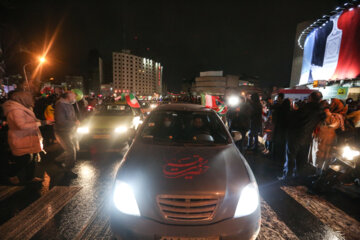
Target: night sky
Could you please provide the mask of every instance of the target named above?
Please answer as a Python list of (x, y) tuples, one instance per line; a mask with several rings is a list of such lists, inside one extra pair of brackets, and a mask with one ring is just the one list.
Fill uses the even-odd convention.
[(124, 0), (112, 1), (76, 1), (34, 0), (30, 1), (0, 0), (1, 39), (5, 54), (9, 74), (21, 72), (22, 64), (31, 59), (30, 53), (41, 52), (45, 43), (49, 41), (55, 30), (59, 29), (56, 39), (48, 55), (49, 61), (46, 67), (46, 75), (58, 78), (68, 74), (79, 75), (86, 75), (90, 50), (97, 50), (104, 59), (106, 73), (106, 81), (112, 81), (111, 56), (112, 52), (127, 48), (137, 55), (149, 57), (164, 64), (164, 81), (170, 90), (180, 90), (182, 81), (192, 79), (199, 75), (199, 71), (214, 70), (224, 70), (225, 74), (243, 74), (258, 76), (263, 86), (289, 86), (296, 27), (297, 23), (308, 20), (314, 20), (328, 13), (336, 7), (339, 1), (333, 0), (231, 1), (177, 1), (173, 0), (153, 1)]

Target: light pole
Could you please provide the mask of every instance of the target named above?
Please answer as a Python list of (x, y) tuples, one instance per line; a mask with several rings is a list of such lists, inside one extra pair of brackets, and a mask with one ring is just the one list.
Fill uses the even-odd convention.
[[(28, 62), (30, 63), (27, 63), (23, 65), (23, 69), (24, 75), (28, 89), (29, 91), (30, 89), (29, 83), (26, 71), (26, 67), (31, 64), (32, 64), (32, 62)], [(42, 64), (46, 61), (45, 57), (39, 57), (39, 62), (40, 66)]]
[(26, 66), (30, 65), (32, 63), (30, 62), (25, 64), (24, 63), (23, 69), (24, 75), (28, 89), (29, 91), (30, 89), (29, 84), (26, 71)]

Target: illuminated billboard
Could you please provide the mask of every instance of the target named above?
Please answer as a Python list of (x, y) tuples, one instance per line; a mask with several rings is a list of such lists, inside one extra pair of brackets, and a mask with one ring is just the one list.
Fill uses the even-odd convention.
[(299, 85), (311, 83), (315, 80), (333, 80), (352, 79), (360, 76), (360, 5), (355, 7), (347, 9), (335, 15), (331, 16), (329, 20), (319, 27), (313, 30), (308, 34), (304, 43), (304, 48), (303, 61), (300, 81)]

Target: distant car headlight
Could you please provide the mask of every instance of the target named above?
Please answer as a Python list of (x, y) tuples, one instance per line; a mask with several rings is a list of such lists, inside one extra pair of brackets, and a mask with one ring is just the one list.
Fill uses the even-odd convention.
[(140, 117), (141, 116), (137, 116), (133, 118), (133, 125), (135, 128), (136, 129), (137, 129), (139, 125), (143, 123), (143, 122)]
[(87, 127), (80, 127), (77, 129), (77, 133), (84, 134), (85, 134), (89, 133), (89, 128)]
[(356, 150), (351, 149), (349, 146), (345, 146), (343, 149), (342, 156), (344, 158), (351, 161), (355, 159), (354, 158), (358, 157), (360, 154), (360, 152)]
[(259, 204), (259, 196), (257, 184), (254, 182), (245, 186), (242, 190), (240, 196), (234, 216), (235, 218), (240, 217), (246, 216), (251, 214), (258, 208)]
[(122, 126), (115, 128), (114, 132), (117, 133), (123, 133), (127, 132), (128, 128), (125, 126)]
[(157, 106), (157, 104), (151, 104), (150, 107), (152, 109), (156, 108)]
[(240, 98), (237, 96), (230, 96), (228, 100), (228, 104), (232, 107), (236, 107), (235, 106), (239, 105), (240, 101)]
[(137, 216), (140, 216), (140, 212), (138, 206), (133, 190), (130, 185), (122, 181), (118, 180), (116, 180), (113, 195), (113, 201), (116, 208), (121, 212), (125, 214)]

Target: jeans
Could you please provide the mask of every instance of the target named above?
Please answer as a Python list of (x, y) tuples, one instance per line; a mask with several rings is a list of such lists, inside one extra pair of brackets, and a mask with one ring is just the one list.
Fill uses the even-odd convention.
[(265, 143), (265, 149), (271, 151), (272, 149), (272, 141), (266, 140)]
[(305, 165), (307, 160), (309, 148), (309, 144), (300, 144), (295, 140), (289, 141), (289, 139), (286, 143), (286, 148), (285, 161), (283, 171), (283, 175), (286, 176), (297, 176), (298, 172), (298, 170), (303, 168)]
[(283, 176), (289, 176), (292, 172), (292, 175), (296, 175), (297, 171), (296, 162), (296, 158), (298, 150), (298, 147), (294, 146), (295, 145), (288, 142), (290, 141), (287, 141), (285, 146), (286, 152), (285, 157), (285, 161), (283, 169)]
[(55, 135), (56, 139), (63, 149), (65, 151), (55, 159), (56, 162), (60, 162), (64, 164), (66, 168), (70, 169), (74, 167), (76, 159), (76, 152), (78, 149), (78, 142), (75, 134), (66, 132), (55, 132)]
[(248, 146), (246, 147), (250, 148), (254, 148), (252, 149), (256, 150), (258, 149), (258, 136), (259, 132), (257, 131), (250, 130), (248, 141)]

